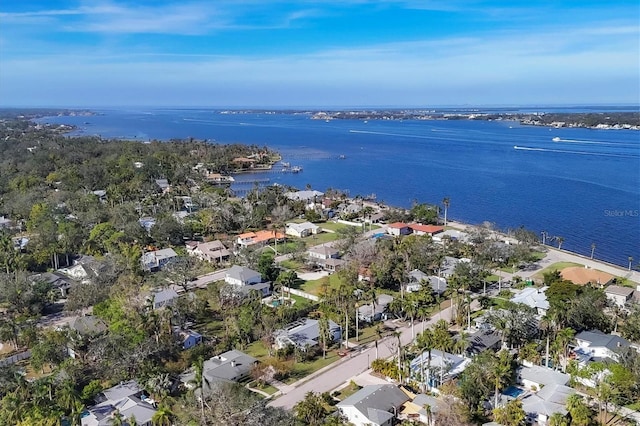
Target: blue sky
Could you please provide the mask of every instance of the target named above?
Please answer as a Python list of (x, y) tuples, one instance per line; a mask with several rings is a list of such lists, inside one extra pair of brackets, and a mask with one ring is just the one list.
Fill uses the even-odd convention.
[(0, 104), (7, 106), (274, 106), (397, 106), (590, 104), (640, 104), (640, 3), (636, 1), (582, 1), (380, 0), (299, 0), (131, 1), (109, 0), (25, 0), (0, 2)]

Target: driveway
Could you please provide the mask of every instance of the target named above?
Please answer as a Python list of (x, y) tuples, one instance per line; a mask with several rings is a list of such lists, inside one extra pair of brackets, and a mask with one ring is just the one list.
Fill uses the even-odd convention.
[[(297, 382), (290, 386), (283, 388), (284, 394), (268, 404), (270, 406), (291, 409), (298, 402), (304, 399), (306, 393), (311, 392), (321, 393), (333, 390), (355, 375), (359, 375), (369, 369), (370, 362), (376, 359), (375, 343), (370, 343), (358, 351), (351, 352), (350, 357), (339, 361), (312, 375)], [(394, 355), (397, 348), (397, 337), (391, 336), (381, 340), (378, 344), (378, 354), (380, 358), (388, 358)], [(403, 347), (412, 341), (411, 330), (411, 325), (395, 329), (401, 333), (400, 340)], [(430, 325), (435, 324), (440, 319), (451, 320), (451, 308), (446, 308), (429, 320), (426, 324)], [(416, 322), (416, 333), (419, 326)]]

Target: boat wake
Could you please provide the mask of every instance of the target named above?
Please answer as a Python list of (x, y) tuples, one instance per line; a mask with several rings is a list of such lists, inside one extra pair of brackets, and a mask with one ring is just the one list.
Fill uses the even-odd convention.
[(631, 154), (627, 155), (621, 154), (605, 153), (582, 151), (563, 150), (555, 149), (540, 148), (517, 146), (512, 147), (516, 150), (529, 151), (546, 152), (550, 152), (568, 154), (584, 155), (599, 156), (614, 157), (625, 158), (640, 158), (640, 156)]
[(595, 145), (614, 146), (637, 146), (632, 144), (626, 144), (610, 142), (599, 141), (589, 140), (567, 139), (557, 137), (553, 137), (551, 141), (558, 143), (566, 143)]

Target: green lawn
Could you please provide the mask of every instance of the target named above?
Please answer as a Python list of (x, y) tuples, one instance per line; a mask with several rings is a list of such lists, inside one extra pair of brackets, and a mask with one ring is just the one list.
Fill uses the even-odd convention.
[(296, 271), (302, 270), (304, 266), (303, 263), (289, 259), (279, 263), (284, 268)]
[[(320, 279), (307, 281), (300, 286), (300, 289), (308, 293), (316, 295), (320, 295), (321, 288), (323, 280), (322, 278)], [(341, 280), (337, 274), (332, 274), (328, 276), (329, 280), (329, 288), (336, 288), (341, 284)]]
[(572, 262), (557, 262), (552, 264), (540, 271), (536, 273), (533, 277), (535, 279), (539, 279), (539, 280), (543, 279), (544, 274), (554, 271), (560, 271), (564, 269), (569, 267), (580, 266), (585, 266), (580, 264)]
[(267, 349), (264, 344), (260, 341), (255, 341), (250, 344), (245, 348), (243, 352), (259, 360), (263, 360), (269, 356)]
[(347, 227), (351, 225), (346, 225), (341, 223), (327, 222), (323, 223), (316, 224), (321, 228), (330, 230), (335, 232), (339, 229)]
[(291, 384), (327, 366), (340, 359), (339, 355), (337, 354), (337, 350), (334, 349), (327, 352), (326, 359), (323, 359), (321, 353), (315, 360), (308, 362), (294, 362), (288, 378), (284, 382), (287, 384)]
[(339, 235), (335, 233), (321, 232), (321, 233), (309, 236), (301, 239), (305, 244), (307, 248), (318, 245), (334, 241), (338, 239)]
[(267, 384), (263, 385), (262, 387), (257, 385), (257, 384), (254, 380), (247, 385), (251, 388), (257, 389), (270, 395), (271, 395), (275, 394), (278, 390), (278, 389), (271, 385)]
[(351, 384), (340, 390), (337, 394), (334, 395), (335, 398), (341, 401), (356, 393), (357, 391), (361, 389), (361, 387), (356, 385), (357, 386), (352, 386)]

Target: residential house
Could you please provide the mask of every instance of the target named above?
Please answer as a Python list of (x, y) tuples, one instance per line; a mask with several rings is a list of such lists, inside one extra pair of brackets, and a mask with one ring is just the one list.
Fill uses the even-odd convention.
[(598, 330), (584, 331), (575, 336), (576, 344), (574, 352), (578, 358), (580, 364), (584, 365), (591, 360), (610, 360), (617, 361), (619, 357), (619, 351), (630, 346), (630, 342), (619, 336), (604, 333)]
[(441, 276), (447, 279), (453, 276), (457, 265), (462, 262), (470, 263), (472, 261), (467, 258), (460, 258), (460, 259), (449, 256), (445, 256), (440, 268), (439, 276)]
[(387, 318), (386, 310), (388, 305), (393, 301), (393, 297), (389, 295), (385, 294), (379, 294), (376, 303), (369, 303), (362, 305), (358, 307), (358, 316), (360, 320), (371, 323), (375, 321), (386, 320)]
[(141, 258), (142, 269), (149, 272), (158, 271), (172, 260), (178, 257), (177, 253), (171, 248), (167, 248), (165, 249), (157, 250), (144, 253)]
[(203, 260), (211, 262), (221, 262), (229, 260), (231, 253), (224, 245), (221, 241), (217, 240), (213, 240), (215, 241), (205, 242), (189, 241), (185, 244), (187, 253), (190, 255), (195, 256)]
[(635, 289), (628, 287), (624, 287), (616, 285), (609, 285), (605, 290), (605, 294), (608, 300), (609, 300), (620, 308), (624, 308), (627, 303), (631, 300), (634, 294)]
[(399, 222), (394, 222), (396, 223), (389, 224), (386, 229), (387, 229), (387, 233), (394, 236), (408, 235), (411, 233), (411, 229), (409, 225), (405, 223)]
[(524, 304), (536, 310), (539, 316), (544, 316), (549, 308), (549, 304), (545, 292), (549, 288), (545, 286), (541, 288), (529, 287), (522, 290), (511, 299), (512, 302), (517, 304), (519, 303)]
[(189, 329), (185, 330), (175, 327), (173, 331), (174, 335), (181, 345), (184, 350), (189, 349), (201, 343), (202, 343), (202, 335), (194, 331)]
[(156, 219), (152, 217), (150, 217), (144, 216), (146, 217), (141, 217), (138, 221), (141, 227), (142, 226), (148, 233), (150, 232), (152, 227), (156, 224)]
[(170, 190), (170, 184), (169, 184), (167, 179), (156, 179), (155, 182), (157, 186), (163, 194), (169, 192)]
[(73, 335), (67, 346), (67, 351), (70, 357), (73, 358), (82, 357), (83, 353), (86, 353), (86, 346), (87, 342), (98, 337), (106, 332), (108, 328), (105, 322), (99, 318), (94, 316), (79, 316), (69, 323), (69, 328), (77, 333)]
[(428, 235), (433, 237), (436, 234), (440, 233), (444, 231), (444, 226), (431, 225), (413, 224), (408, 225), (411, 230), (413, 234), (421, 236), (424, 235)]
[(90, 282), (99, 276), (103, 267), (101, 263), (96, 260), (93, 256), (83, 256), (78, 259), (74, 260), (72, 265), (65, 268), (60, 269), (56, 272), (64, 275), (75, 281), (86, 283)]
[(96, 399), (97, 404), (89, 408), (85, 414), (81, 417), (81, 426), (109, 426), (114, 424), (114, 415), (117, 411), (122, 418), (127, 419), (135, 417), (137, 426), (152, 426), (152, 418), (156, 411), (156, 402), (145, 394), (143, 390), (136, 381), (130, 381), (121, 383), (113, 387), (103, 391)]
[(481, 353), (487, 350), (491, 350), (494, 351), (499, 349), (502, 341), (502, 337), (500, 333), (494, 330), (485, 329), (483, 330), (479, 330), (469, 336), (469, 343), (465, 351), (468, 356), (473, 356)]
[[(433, 424), (438, 415), (439, 411), (443, 409), (444, 401), (424, 394), (418, 394), (414, 395), (404, 388), (403, 390), (411, 399), (403, 404), (400, 410), (399, 418), (402, 420), (415, 420), (428, 425)], [(428, 407), (428, 412), (426, 407)]]
[(323, 245), (311, 247), (307, 252), (308, 258), (310, 262), (315, 264), (330, 272), (334, 272), (340, 269), (346, 262), (340, 259), (339, 258), (339, 251), (332, 246), (323, 244)]
[(311, 247), (307, 252), (309, 258), (313, 261), (323, 261), (331, 258), (335, 259), (339, 258), (339, 251), (335, 248), (329, 245), (323, 244), (323, 245)]
[(577, 391), (565, 385), (551, 383), (535, 393), (526, 394), (522, 399), (522, 407), (526, 415), (526, 422), (529, 424), (546, 425), (553, 414), (558, 413), (566, 416), (568, 412), (566, 408), (566, 404), (568, 397)]
[(529, 390), (537, 391), (546, 386), (553, 385), (567, 385), (570, 380), (570, 376), (561, 372), (546, 367), (535, 365), (528, 366), (524, 365), (517, 370), (517, 382)]
[(262, 277), (260, 273), (249, 268), (237, 265), (234, 265), (225, 272), (225, 282), (239, 291), (245, 294), (252, 290), (260, 291), (263, 296), (267, 296), (272, 292), (270, 291), (271, 283), (269, 282), (262, 282)]
[(409, 283), (406, 284), (406, 288), (407, 292), (416, 292), (421, 290), (423, 285), (428, 285), (431, 287), (432, 291), (438, 294), (441, 294), (445, 292), (448, 286), (446, 279), (440, 277), (432, 276), (426, 274), (418, 269), (415, 269), (409, 273)]
[(293, 201), (302, 201), (306, 204), (315, 206), (316, 203), (322, 204), (324, 193), (314, 190), (305, 190), (301, 191), (288, 192), (284, 194), (287, 198)]
[(32, 283), (39, 282), (44, 282), (50, 285), (52, 289), (55, 289), (57, 294), (61, 298), (66, 298), (70, 289), (74, 283), (74, 281), (66, 275), (58, 271), (54, 272), (47, 272), (30, 276), (29, 278)]
[[(216, 384), (224, 383), (237, 382), (241, 381), (249, 376), (253, 367), (258, 361), (254, 358), (238, 350), (231, 350), (204, 361), (203, 366), (203, 390), (205, 395), (209, 395), (216, 390)], [(191, 369), (180, 375), (180, 381), (188, 388), (192, 388), (195, 377), (195, 371)]]
[[(319, 321), (314, 319), (304, 318), (293, 322), (289, 324), (284, 328), (275, 332), (275, 344), (276, 348), (281, 349), (291, 345), (304, 349), (308, 346), (313, 347), (319, 343), (320, 333)], [(331, 337), (331, 341), (336, 341), (341, 339), (342, 335), (342, 328), (334, 322), (329, 319), (329, 333)]]
[(172, 288), (167, 288), (162, 290), (151, 293), (149, 297), (150, 303), (153, 309), (159, 309), (166, 306), (172, 306), (177, 300), (179, 296), (177, 292)]
[(238, 235), (236, 242), (241, 248), (245, 248), (251, 246), (255, 246), (260, 247), (268, 244), (272, 241), (282, 241), (287, 237), (282, 233), (272, 230), (268, 231), (266, 230), (255, 232), (249, 232)]
[(287, 235), (291, 235), (296, 237), (303, 238), (308, 236), (317, 234), (321, 231), (319, 227), (311, 222), (295, 223), (287, 223), (285, 233)]
[[(453, 379), (463, 372), (471, 361), (470, 359), (455, 355), (435, 349), (430, 352), (426, 351), (412, 360), (410, 366), (411, 376), (417, 381), (427, 383), (429, 388), (435, 390), (442, 384)], [(422, 371), (425, 371), (426, 378), (421, 378)]]
[(405, 403), (410, 400), (409, 396), (395, 385), (388, 384), (365, 386), (357, 392), (336, 405), (342, 415), (346, 417), (347, 421), (354, 426), (390, 426), (394, 424), (401, 407)]
[(469, 241), (469, 234), (463, 231), (456, 230), (452, 229), (448, 229), (434, 235), (433, 236), (433, 242), (442, 242), (448, 239), (465, 243)]

